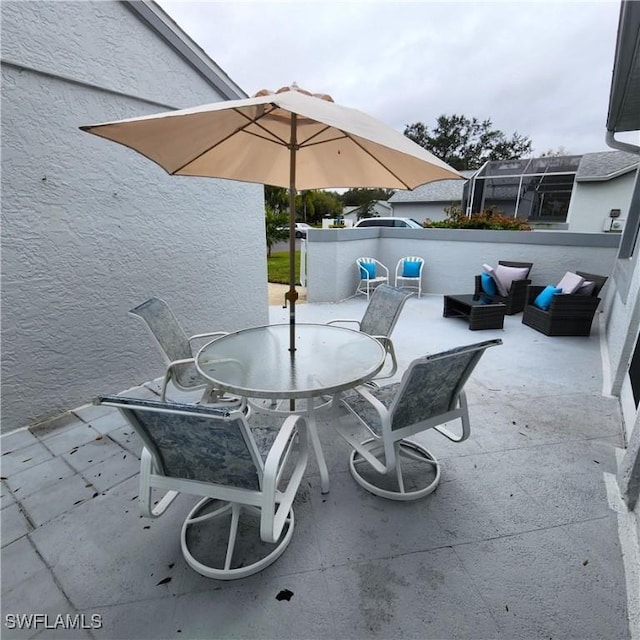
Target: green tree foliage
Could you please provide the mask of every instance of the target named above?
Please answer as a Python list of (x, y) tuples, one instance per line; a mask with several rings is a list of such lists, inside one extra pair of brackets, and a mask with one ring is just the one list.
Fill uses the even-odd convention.
[(274, 210), (270, 204), (265, 204), (265, 222), (266, 236), (267, 254), (270, 258), (273, 244), (286, 240), (289, 236), (288, 226), (289, 222), (289, 218), (288, 213)]
[(273, 212), (284, 212), (289, 210), (289, 193), (288, 189), (266, 185), (265, 186), (265, 205), (270, 207)]
[(451, 116), (444, 115), (438, 117), (436, 126), (430, 131), (424, 123), (418, 122), (405, 127), (404, 134), (412, 140), (458, 170), (478, 169), (488, 160), (506, 160), (524, 157), (532, 152), (532, 143), (529, 138), (514, 132), (510, 139), (502, 131), (492, 129), (491, 119), (480, 121), (475, 117), (470, 119), (464, 116), (455, 114)]
[[(321, 224), (322, 218), (329, 217), (334, 217), (342, 214), (343, 205), (335, 193), (322, 190), (310, 190), (305, 192), (303, 197), (307, 197), (306, 222), (313, 225)], [(298, 221), (304, 221), (302, 217), (304, 213), (304, 209), (296, 204), (297, 214)]]
[(394, 192), (394, 190), (388, 189), (354, 188), (348, 190), (341, 195), (340, 198), (344, 206), (365, 206), (374, 201), (381, 200), (387, 201)]

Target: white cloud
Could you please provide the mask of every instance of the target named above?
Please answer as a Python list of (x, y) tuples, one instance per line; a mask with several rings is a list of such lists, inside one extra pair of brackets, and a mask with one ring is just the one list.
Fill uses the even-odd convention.
[(405, 125), (420, 121), (431, 127), (439, 115), (456, 113), (481, 119), (490, 118), (494, 127), (510, 135), (515, 131), (532, 139), (536, 153), (561, 147), (572, 153), (606, 150), (605, 127), (619, 11), (618, 1), (584, 2), (270, 2), (184, 2), (161, 0), (159, 4), (249, 96), (263, 88), (275, 89), (296, 82), (302, 88), (331, 94), (336, 102), (361, 109), (402, 131)]

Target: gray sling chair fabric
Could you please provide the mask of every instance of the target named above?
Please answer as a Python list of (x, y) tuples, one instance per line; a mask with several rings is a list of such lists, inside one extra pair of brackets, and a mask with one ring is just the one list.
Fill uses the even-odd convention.
[[(356, 417), (372, 437), (362, 442), (353, 435), (351, 426), (342, 419), (335, 423), (337, 431), (353, 448), (350, 458), (350, 470), (356, 482), (375, 495), (396, 500), (412, 500), (429, 494), (437, 487), (440, 477), (440, 466), (435, 457), (423, 446), (406, 438), (432, 428), (452, 441), (460, 442), (468, 438), (471, 429), (464, 386), (485, 350), (490, 347), (503, 344), (499, 338), (453, 349), (416, 359), (411, 363), (400, 382), (373, 390), (362, 386), (343, 396), (342, 402), (349, 412)], [(441, 425), (459, 418), (462, 424), (462, 435), (457, 435)], [(417, 477), (411, 476), (409, 467), (410, 463), (418, 469)], [(429, 473), (425, 473), (425, 462)]]
[(360, 331), (376, 338), (384, 347), (391, 360), (391, 369), (382, 375), (377, 376), (375, 380), (390, 378), (397, 372), (397, 360), (391, 336), (405, 303), (415, 293), (405, 291), (387, 284), (381, 284), (374, 290), (361, 320), (351, 319), (332, 319), (327, 324), (344, 323), (355, 323)]
[(244, 401), (234, 396), (225, 395), (199, 374), (195, 365), (192, 341), (200, 339), (213, 338), (225, 335), (225, 331), (200, 334), (188, 338), (166, 301), (153, 297), (128, 312), (133, 316), (141, 318), (145, 323), (160, 347), (168, 364), (163, 381), (161, 393), (161, 400), (165, 401), (167, 386), (170, 381), (179, 389), (185, 391), (192, 391), (198, 389), (205, 389), (199, 402), (204, 403), (244, 406)]
[[(142, 439), (144, 446), (141, 457), (139, 503), (142, 516), (155, 519), (164, 513), (180, 492), (203, 497), (189, 513), (182, 527), (181, 546), (186, 562), (197, 572), (207, 577), (226, 580), (244, 577), (262, 570), (281, 555), (291, 540), (294, 524), (292, 505), (306, 466), (308, 455), (308, 439), (306, 419), (296, 414), (283, 419), (269, 414), (254, 415), (250, 423), (242, 410), (229, 411), (218, 407), (144, 400), (119, 396), (105, 396), (97, 399), (96, 403), (117, 408)], [(216, 536), (226, 532), (225, 525), (229, 531), (219, 548), (211, 549)], [(156, 503), (153, 489), (164, 489), (167, 493)], [(242, 522), (257, 520), (259, 527), (238, 526)]]

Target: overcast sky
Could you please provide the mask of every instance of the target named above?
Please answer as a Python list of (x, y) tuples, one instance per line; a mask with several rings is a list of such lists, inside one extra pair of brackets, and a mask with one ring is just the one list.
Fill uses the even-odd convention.
[(620, 3), (616, 0), (593, 2), (295, 2), (233, 2), (160, 0), (160, 5), (248, 96), (263, 88), (276, 89), (294, 82), (313, 92), (329, 93), (338, 103), (365, 111), (402, 132), (407, 124), (422, 122), (431, 128), (441, 114), (491, 119), (493, 127), (510, 136), (516, 131), (531, 138), (535, 155), (562, 147), (570, 154), (610, 150), (605, 143), (605, 130)]

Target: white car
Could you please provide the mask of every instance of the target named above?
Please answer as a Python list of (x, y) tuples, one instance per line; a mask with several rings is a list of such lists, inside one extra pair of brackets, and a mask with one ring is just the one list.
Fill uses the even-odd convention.
[(406, 228), (420, 229), (423, 228), (421, 224), (411, 218), (391, 217), (372, 217), (359, 220), (352, 228), (381, 227)]
[[(313, 228), (312, 226), (306, 223), (295, 223), (295, 238), (306, 238), (307, 232), (308, 230)], [(288, 225), (280, 227), (279, 226), (279, 230), (285, 231), (288, 233), (289, 229)]]

